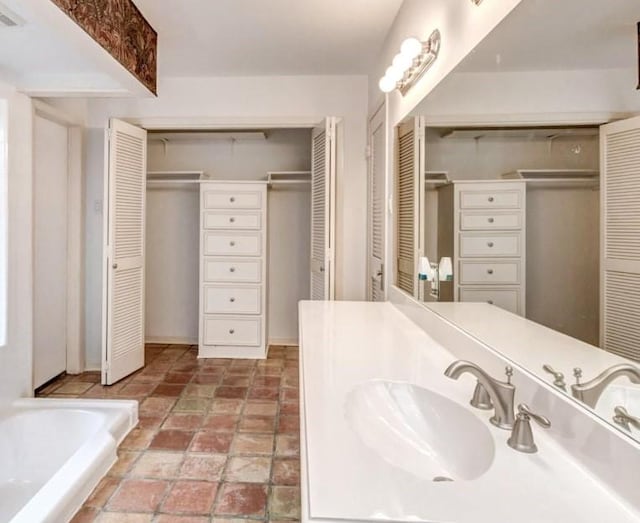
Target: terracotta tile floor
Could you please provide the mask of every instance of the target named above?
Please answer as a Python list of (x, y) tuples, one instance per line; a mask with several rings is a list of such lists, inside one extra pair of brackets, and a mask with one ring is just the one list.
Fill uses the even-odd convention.
[(42, 390), (39, 396), (132, 399), (140, 401), (140, 423), (120, 445), (117, 462), (97, 487), (74, 519), (73, 523), (97, 522), (138, 523), (235, 523), (240, 518), (265, 522), (298, 521), (300, 509), (298, 370), (298, 347), (271, 346), (268, 359), (262, 361), (217, 359), (197, 360), (197, 347), (172, 345), (146, 345), (146, 368), (110, 387), (101, 387), (99, 374), (94, 372), (60, 378)]

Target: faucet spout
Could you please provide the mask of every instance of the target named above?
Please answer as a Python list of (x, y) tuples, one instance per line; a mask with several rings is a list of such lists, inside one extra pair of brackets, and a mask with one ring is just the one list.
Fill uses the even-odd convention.
[(490, 419), (491, 423), (502, 429), (508, 430), (512, 429), (515, 421), (514, 407), (515, 387), (510, 383), (497, 380), (493, 378), (478, 366), (474, 363), (462, 360), (459, 360), (452, 363), (445, 371), (445, 376), (456, 380), (463, 374), (468, 373), (476, 377), (479, 383), (485, 388), (491, 399), (495, 409), (494, 416)]
[(628, 377), (631, 382), (636, 384), (640, 384), (640, 369), (632, 364), (623, 363), (610, 367), (591, 380), (585, 383), (572, 385), (572, 395), (577, 399), (581, 401), (591, 408), (595, 407), (601, 395), (610, 383), (620, 377)]

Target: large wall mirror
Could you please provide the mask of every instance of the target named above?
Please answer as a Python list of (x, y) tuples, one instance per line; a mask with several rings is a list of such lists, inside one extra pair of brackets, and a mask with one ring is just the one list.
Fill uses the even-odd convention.
[[(640, 116), (640, 93), (637, 89), (637, 23), (640, 19), (640, 4), (635, 0), (617, 0), (613, 3), (596, 0), (524, 0), (415, 110), (396, 132), (396, 227), (397, 285), (445, 316), (453, 311), (439, 304), (454, 302), (485, 302), (572, 338), (570, 351), (564, 351), (561, 337), (556, 336), (535, 350), (521, 351), (517, 334), (513, 339), (514, 351), (496, 346), (507, 357), (598, 414), (603, 419), (640, 442)], [(452, 320), (488, 344), (496, 337), (477, 317), (467, 321), (459, 314)]]

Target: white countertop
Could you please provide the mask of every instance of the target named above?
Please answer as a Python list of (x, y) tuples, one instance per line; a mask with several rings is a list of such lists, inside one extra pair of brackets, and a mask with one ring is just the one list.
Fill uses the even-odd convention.
[[(537, 454), (518, 453), (505, 445), (510, 432), (497, 429), (488, 423), (489, 413), (473, 409), (468, 403), (476, 381), (470, 376), (463, 376), (457, 382), (443, 376), (444, 370), (455, 358), (389, 303), (339, 302), (302, 302), (300, 306), (301, 342), (303, 521), (408, 521), (472, 523), (602, 523), (607, 522), (628, 523), (640, 521), (638, 514), (567, 456), (560, 446), (535, 425), (534, 430), (539, 450)], [(460, 404), (486, 423), (496, 442), (495, 459), (488, 472), (476, 480), (437, 483), (418, 477), (382, 459), (379, 454), (365, 447), (345, 416), (345, 397), (355, 386), (374, 379), (408, 382), (434, 390)]]

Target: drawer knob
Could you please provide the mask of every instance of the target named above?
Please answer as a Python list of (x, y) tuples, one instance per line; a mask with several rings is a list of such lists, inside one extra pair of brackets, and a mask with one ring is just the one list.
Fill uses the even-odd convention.
[(494, 198), (495, 197), (491, 196), (489, 198), (488, 196), (488, 201), (490, 202), (494, 202)]
[(491, 218), (488, 218), (488, 222), (490, 223), (494, 223), (494, 221), (495, 221), (493, 217), (489, 217)]
[(494, 247), (494, 242), (489, 242), (488, 241), (487, 246), (490, 248)]
[(234, 217), (230, 217), (229, 220), (230, 223), (234, 223), (235, 222), (235, 218)]
[(232, 203), (235, 202), (235, 197), (230, 197), (229, 201)]
[(494, 270), (492, 269), (488, 269), (487, 272), (490, 276), (491, 275), (494, 273)]
[(492, 300), (488, 300), (487, 303), (491, 305), (495, 304), (494, 303), (494, 301)]
[(235, 246), (235, 241), (230, 241), (230, 245), (231, 247)]
[(234, 273), (236, 270), (236, 268), (234, 267), (230, 267), (229, 271), (232, 273)]
[(229, 334), (232, 334), (232, 336), (235, 332), (235, 330), (233, 329), (229, 329)]
[(229, 301), (232, 303), (236, 302), (235, 301), (235, 297), (231, 297)]

